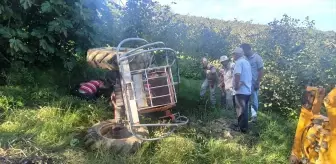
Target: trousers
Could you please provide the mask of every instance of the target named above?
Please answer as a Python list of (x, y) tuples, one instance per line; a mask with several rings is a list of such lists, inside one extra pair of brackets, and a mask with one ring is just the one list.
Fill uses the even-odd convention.
[(212, 105), (215, 105), (216, 103), (215, 88), (216, 88), (215, 85), (216, 87), (215, 83), (212, 87), (209, 85), (209, 83), (207, 79), (205, 79), (201, 86), (200, 95), (201, 97), (205, 97), (204, 96), (208, 88), (210, 89), (210, 101)]
[(233, 94), (232, 90), (226, 89), (228, 90), (221, 90), (221, 105), (224, 109), (225, 108), (231, 109), (235, 107), (235, 101), (234, 97), (235, 97)]
[(250, 95), (237, 94), (235, 95), (236, 105), (236, 111), (238, 120), (238, 124), (240, 128), (241, 132), (242, 130), (243, 132), (248, 130), (248, 104), (250, 96)]
[(258, 106), (258, 102), (259, 104), (258, 99), (258, 90), (253, 90), (251, 96), (251, 102), (250, 100), (251, 107), (251, 111), (252, 117), (256, 117), (257, 116)]

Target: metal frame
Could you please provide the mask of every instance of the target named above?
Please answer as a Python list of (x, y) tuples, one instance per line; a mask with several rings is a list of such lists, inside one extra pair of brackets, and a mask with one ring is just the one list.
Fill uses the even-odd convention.
[[(120, 69), (122, 91), (124, 99), (124, 103), (127, 116), (131, 133), (137, 138), (143, 140), (148, 141), (152, 141), (161, 139), (169, 136), (175, 131), (178, 126), (185, 125), (189, 122), (188, 118), (179, 114), (175, 114), (175, 123), (165, 124), (142, 124), (139, 122), (138, 113), (139, 110), (155, 108), (155, 107), (168, 105), (170, 104), (162, 104), (155, 106), (153, 106), (152, 98), (166, 97), (170, 95), (171, 103), (177, 103), (177, 98), (176, 94), (175, 85), (180, 82), (179, 69), (177, 68), (178, 77), (178, 82), (174, 82), (171, 67), (178, 62), (176, 62), (176, 53), (173, 49), (164, 47), (151, 48), (156, 45), (160, 45), (165, 46), (164, 42), (160, 42), (148, 43), (145, 39), (137, 38), (129, 38), (120, 42), (117, 48), (117, 62)], [(141, 73), (145, 74), (145, 82), (149, 85), (148, 71), (164, 68), (165, 77), (167, 78), (167, 85), (162, 86), (158, 86), (151, 88), (149, 86), (148, 90), (149, 94), (151, 89), (162, 87), (168, 87), (169, 93), (170, 94), (153, 97), (150, 98), (151, 102), (149, 107), (145, 108), (138, 109), (134, 103), (136, 103), (137, 99), (135, 95), (135, 89), (134, 84), (132, 80), (132, 75)], [(136, 70), (131, 70), (127, 64), (131, 63), (136, 56), (143, 54), (152, 53), (156, 51), (165, 51), (166, 61), (166, 65), (162, 66), (153, 67), (149, 67), (155, 54), (151, 54), (153, 55), (150, 60), (150, 64), (144, 68)], [(145, 138), (142, 136), (135, 133), (134, 127), (173, 127), (171, 130), (159, 137), (155, 138)], [(145, 44), (122, 54), (120, 52), (121, 46), (128, 42), (144, 42)], [(174, 60), (169, 64), (168, 52), (171, 52), (174, 56)], [(174, 93), (173, 98), (172, 97), (171, 88)], [(156, 77), (151, 79), (159, 78), (163, 78), (162, 77)], [(132, 98), (130, 97), (130, 93), (132, 93)], [(144, 50), (145, 47), (148, 50)], [(133, 57), (133, 59), (129, 58)]]

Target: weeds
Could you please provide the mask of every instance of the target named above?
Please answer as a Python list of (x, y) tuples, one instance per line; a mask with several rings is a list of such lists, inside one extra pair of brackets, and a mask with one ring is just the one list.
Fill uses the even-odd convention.
[(176, 110), (192, 119), (190, 125), (181, 128), (171, 137), (156, 142), (145, 142), (139, 151), (133, 155), (124, 156), (102, 151), (89, 151), (84, 148), (83, 137), (90, 126), (99, 121), (113, 118), (113, 111), (102, 98), (95, 103), (83, 101), (68, 95), (66, 89), (53, 84), (43, 82), (50, 78), (45, 75), (45, 79), (40, 79), (45, 85), (33, 82), (28, 86), (19, 85), (15, 83), (0, 87), (0, 156), (13, 158), (42, 158), (51, 159), (57, 163), (129, 163), (133, 164), (144, 163), (190, 163), (194, 164), (219, 163), (287, 163), (287, 158), (289, 154), (293, 138), (295, 122), (286, 119), (269, 112), (260, 112), (258, 124), (251, 126), (252, 132), (248, 134), (241, 134), (235, 135), (231, 139), (202, 132), (201, 128), (208, 128), (208, 124), (215, 119), (221, 118), (229, 122), (235, 118), (234, 110), (229, 110), (218, 108), (205, 108), (203, 104), (198, 104), (200, 81), (195, 80), (181, 79), (178, 103)]

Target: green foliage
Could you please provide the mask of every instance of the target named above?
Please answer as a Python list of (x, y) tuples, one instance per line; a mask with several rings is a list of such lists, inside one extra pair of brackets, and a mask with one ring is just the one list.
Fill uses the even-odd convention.
[(62, 64), (69, 76), (74, 69), (78, 70), (88, 48), (103, 46), (107, 44), (115, 45), (122, 39), (126, 37), (142, 37), (150, 41), (162, 40), (169, 46), (180, 52), (180, 71), (181, 75), (188, 78), (199, 79), (203, 78), (199, 63), (200, 57), (205, 56), (212, 60), (216, 60), (222, 55), (232, 56), (230, 51), (243, 42), (251, 43), (255, 51), (263, 57), (265, 64), (265, 77), (262, 83), (262, 104), (269, 109), (280, 110), (285, 114), (295, 114), (294, 110), (298, 108), (301, 91), (305, 85), (326, 85), (330, 88), (335, 82), (336, 77), (335, 50), (335, 32), (322, 32), (314, 29), (314, 22), (308, 19), (301, 21), (285, 15), (281, 20), (275, 20), (266, 26), (260, 25), (255, 25), (251, 22), (233, 21), (227, 21), (189, 16), (177, 15), (171, 12), (169, 6), (162, 6), (156, 2), (149, 0), (129, 0), (124, 8), (110, 1), (78, 0), (74, 1), (56, 0), (41, 1), (23, 0), (11, 2), (7, 0), (0, 3), (1, 16), (0, 21), (0, 57), (11, 63), (17, 60), (24, 61), (25, 65), (37, 65), (47, 66)]
[(202, 71), (199, 70), (203, 69), (201, 67), (201, 61), (197, 59), (190, 57), (192, 56), (187, 56), (181, 55), (179, 57), (179, 67), (180, 75), (186, 78), (191, 79), (198, 79), (198, 80), (202, 79)]
[(335, 64), (335, 32), (322, 32), (315, 29), (314, 24), (308, 17), (302, 21), (290, 17), (285, 14), (281, 20), (275, 20), (266, 26), (262, 25), (255, 25), (250, 22), (235, 21), (227, 22), (219, 20), (189, 16), (174, 15), (168, 7), (159, 5), (150, 1), (132, 0), (126, 4), (121, 21), (126, 28), (123, 32), (123, 36), (134, 37), (138, 36), (146, 38), (148, 40), (162, 40), (170, 47), (174, 48), (180, 52), (180, 72), (181, 76), (191, 79), (203, 79), (202, 70), (200, 66), (200, 60), (202, 56), (206, 56), (215, 63), (221, 55), (231, 56), (230, 50), (244, 42), (250, 43), (255, 51), (262, 56), (265, 63), (265, 76), (262, 82), (261, 93), (261, 105), (270, 110), (279, 111), (285, 115), (296, 116), (300, 103), (301, 94), (306, 85), (323, 85), (328, 88), (335, 84), (335, 75), (331, 73), (336, 69)]
[(335, 84), (336, 78), (336, 53), (335, 49), (336, 43), (336, 32), (322, 32), (315, 29), (313, 21), (308, 18), (302, 21), (290, 17), (286, 15), (280, 20), (275, 20), (267, 25), (256, 25), (252, 22), (228, 21), (190, 16), (177, 15), (170, 11), (170, 6), (162, 6), (158, 3), (151, 0), (128, 0), (125, 7), (119, 6), (112, 1), (77, 0), (73, 1), (59, 0), (38, 1), (26, 0), (17, 0), (12, 2), (5, 0), (0, 3), (0, 10), (1, 14), (0, 21), (0, 57), (4, 63), (12, 63), (12, 67), (16, 67), (13, 61), (19, 60), (24, 62), (25, 66), (37, 65), (45, 67), (62, 65), (66, 70), (59, 70), (68, 74), (67, 80), (71, 81), (72, 72), (84, 72), (79, 68), (83, 68), (85, 52), (90, 48), (108, 45), (116, 46), (118, 42), (127, 37), (141, 37), (151, 41), (164, 41), (167, 46), (179, 51), (180, 74), (186, 78), (203, 79), (200, 63), (201, 57), (205, 56), (218, 65), (217, 59), (222, 55), (231, 56), (231, 50), (243, 42), (250, 43), (255, 51), (263, 57), (265, 64), (265, 76), (262, 82), (261, 95), (261, 104), (268, 109), (279, 111), (283, 114), (294, 115), (299, 105), (302, 89), (307, 85), (325, 85), (328, 89)]
[(262, 83), (262, 95), (264, 104), (267, 108), (275, 110), (280, 109), (283, 114), (288, 114), (293, 115), (300, 105), (301, 94), (306, 85), (320, 86), (330, 87), (331, 81), (335, 80), (335, 76), (329, 75), (329, 70), (334, 68), (330, 62), (332, 60), (324, 60), (336, 55), (329, 52), (332, 50), (325, 47), (323, 40), (332, 37), (323, 33), (313, 30), (313, 22), (307, 18), (306, 20), (301, 22), (286, 15), (282, 19), (279, 21), (276, 20), (270, 23), (266, 33), (266, 37), (259, 39), (255, 46), (259, 46), (260, 53), (264, 59), (266, 72), (265, 77)]
[[(295, 124), (287, 119), (280, 118), (279, 114), (296, 117), (299, 108), (302, 91), (306, 85), (322, 85), (329, 89), (335, 86), (336, 76), (336, 32), (321, 32), (314, 28), (314, 21), (307, 19), (300, 21), (284, 14), (282, 19), (271, 22), (267, 25), (257, 25), (252, 22), (226, 21), (190, 16), (178, 15), (170, 11), (169, 6), (163, 6), (151, 0), (129, 0), (125, 7), (119, 6), (112, 1), (80, 0), (48, 0), (44, 1), (28, 0), (2, 0), (0, 4), (0, 65), (8, 67), (5, 71), (1, 70), (1, 75), (5, 73), (7, 86), (0, 86), (0, 146), (6, 145), (17, 137), (28, 138), (37, 146), (53, 150), (69, 163), (286, 163), (293, 136)], [(137, 154), (128, 157), (112, 155), (107, 152), (87, 152), (81, 147), (83, 139), (79, 136), (90, 126), (100, 120), (112, 118), (111, 109), (105, 110), (107, 105), (102, 99), (95, 105), (68, 96), (68, 86), (101, 76), (103, 72), (87, 67), (84, 53), (90, 48), (109, 45), (114, 47), (125, 37), (142, 37), (150, 41), (164, 41), (166, 46), (177, 50), (182, 85), (178, 89), (178, 106), (176, 110), (193, 118), (208, 120), (223, 116), (223, 110), (211, 109), (198, 105), (200, 87), (203, 77), (200, 61), (203, 56), (208, 57), (212, 63), (218, 67), (218, 59), (222, 54), (231, 57), (231, 50), (244, 42), (250, 43), (255, 51), (262, 56), (265, 64), (265, 75), (262, 81), (260, 97), (261, 113), (260, 112), (259, 139), (250, 135), (241, 136), (229, 141), (217, 140), (198, 136), (197, 127), (190, 127), (173, 137), (159, 142), (146, 143)], [(225, 117), (232, 117), (234, 113), (226, 112)], [(266, 110), (276, 111), (280, 113), (264, 112)], [(12, 145), (17, 148), (23, 145)], [(35, 147), (29, 144), (29, 148)]]
[[(75, 62), (73, 53), (84, 54), (88, 48), (98, 46), (103, 43), (104, 36), (102, 31), (107, 31), (107, 25), (112, 23), (110, 14), (107, 10), (106, 1), (82, 0), (69, 1), (63, 0), (34, 1), (32, 0), (19, 0), (11, 1), (5, 0), (0, 3), (1, 18), (0, 16), (0, 40), (1, 47), (0, 54), (10, 61), (20, 60), (32, 64), (55, 65), (64, 64), (67, 69), (72, 69), (65, 64), (71, 62)], [(96, 13), (99, 12), (100, 16)]]
[(7, 82), (7, 84), (14, 85), (32, 85), (34, 82), (34, 78), (31, 71), (28, 71), (28, 68), (26, 68), (23, 62), (13, 62), (10, 69), (10, 74), (8, 74), (6, 78)]

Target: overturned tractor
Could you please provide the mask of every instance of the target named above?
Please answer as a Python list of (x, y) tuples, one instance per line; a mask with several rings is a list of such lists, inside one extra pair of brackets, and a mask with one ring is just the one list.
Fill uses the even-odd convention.
[[(180, 114), (174, 114), (170, 111), (176, 106), (177, 100), (175, 86), (179, 84), (180, 79), (177, 64), (176, 52), (172, 49), (164, 47), (164, 43), (160, 42), (148, 43), (146, 40), (138, 38), (128, 38), (119, 43), (118, 47), (95, 48), (88, 50), (87, 56), (87, 60), (90, 65), (96, 68), (101, 68), (110, 71), (117, 71), (119, 75), (116, 80), (113, 93), (111, 95), (111, 99), (114, 109), (114, 119), (104, 121), (96, 124), (88, 130), (88, 133), (85, 138), (85, 142), (88, 147), (92, 149), (102, 148), (106, 149), (110, 149), (118, 153), (133, 153), (138, 149), (143, 141), (152, 141), (161, 139), (170, 135), (178, 127), (188, 123), (188, 119)], [(169, 122), (147, 123), (149, 124), (140, 123), (140, 116), (148, 113), (159, 112), (164, 113), (163, 118), (169, 118)], [(149, 138), (148, 127), (165, 127), (170, 130), (158, 137)], [(129, 48), (121, 47), (126, 44), (133, 44), (137, 48)]]

